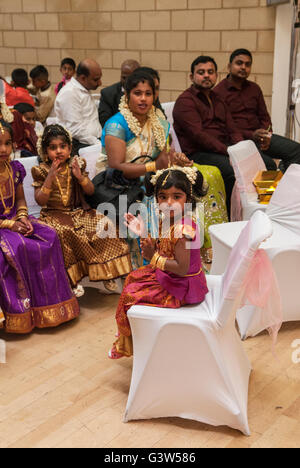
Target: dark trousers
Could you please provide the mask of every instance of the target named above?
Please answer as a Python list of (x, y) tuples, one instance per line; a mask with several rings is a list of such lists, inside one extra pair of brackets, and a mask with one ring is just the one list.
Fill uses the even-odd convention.
[(282, 160), (283, 169), (286, 170), (290, 164), (300, 164), (300, 144), (294, 141), (284, 137), (274, 134), (273, 133), (271, 140), (270, 146), (268, 150), (261, 153), (266, 165), (267, 169), (270, 170), (276, 169), (275, 164), (272, 158)]
[(188, 156), (197, 164), (214, 166), (218, 167), (222, 175), (224, 181), (226, 193), (226, 203), (228, 215), (230, 220), (230, 214), (231, 196), (232, 192), (235, 182), (235, 177), (233, 169), (230, 164), (229, 157), (225, 155), (213, 153), (198, 152)]

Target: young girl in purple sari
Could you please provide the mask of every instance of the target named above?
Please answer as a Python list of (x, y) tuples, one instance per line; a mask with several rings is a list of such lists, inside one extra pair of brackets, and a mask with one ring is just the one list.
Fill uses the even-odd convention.
[(54, 230), (28, 215), (22, 183), (26, 175), (23, 165), (18, 161), (10, 161), (10, 157), (13, 147), (13, 131), (9, 124), (0, 119), (0, 328), (4, 328), (5, 332), (22, 334), (31, 332), (35, 327), (41, 328), (54, 327), (73, 319), (79, 315), (79, 305), (71, 290), (66, 274), (59, 240)]
[(118, 359), (124, 356), (130, 357), (133, 352), (131, 331), (126, 312), (134, 305), (145, 305), (169, 308), (178, 308), (186, 304), (202, 303), (208, 291), (205, 276), (202, 267), (200, 249), (200, 234), (197, 226), (192, 217), (185, 214), (187, 203), (194, 209), (196, 202), (196, 197), (200, 198), (206, 194), (203, 188), (203, 175), (195, 168), (185, 168), (174, 166), (170, 168), (159, 171), (151, 178), (150, 191), (147, 184), (147, 195), (155, 195), (158, 205), (160, 218), (158, 239), (150, 239), (145, 231), (145, 225), (141, 217), (136, 218), (131, 214), (125, 215), (127, 227), (135, 234), (140, 237), (143, 257), (151, 264), (130, 273), (126, 280), (122, 294), (120, 298), (116, 314), (118, 329), (117, 339), (109, 353), (110, 359)]

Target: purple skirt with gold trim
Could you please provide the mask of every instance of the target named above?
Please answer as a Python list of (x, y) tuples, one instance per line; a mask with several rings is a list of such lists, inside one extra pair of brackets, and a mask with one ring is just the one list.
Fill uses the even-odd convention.
[(34, 232), (29, 238), (6, 229), (0, 229), (0, 304), (5, 320), (1, 325), (7, 333), (29, 333), (36, 327), (41, 328), (54, 327), (71, 320), (79, 315), (79, 305), (72, 292), (65, 270), (63, 258), (59, 240), (54, 230), (30, 217), (32, 223), (34, 227)]

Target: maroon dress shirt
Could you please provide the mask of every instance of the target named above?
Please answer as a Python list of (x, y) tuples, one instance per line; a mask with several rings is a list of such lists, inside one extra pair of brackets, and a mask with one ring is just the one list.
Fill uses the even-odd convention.
[(222, 154), (227, 155), (227, 147), (244, 139), (242, 134), (237, 130), (229, 110), (223, 101), (215, 93), (213, 89), (210, 93), (211, 104), (203, 92), (192, 85), (192, 86), (180, 95), (175, 104), (173, 112), (174, 122), (174, 128), (180, 143), (183, 152), (189, 155), (198, 152), (205, 152)]
[(272, 125), (270, 116), (268, 112), (261, 88), (254, 82), (246, 80), (243, 84), (242, 89), (237, 88), (227, 77), (215, 87), (215, 92), (220, 98), (224, 100), (230, 110), (236, 126), (242, 132), (245, 139), (253, 139), (253, 132), (258, 129), (272, 130)]

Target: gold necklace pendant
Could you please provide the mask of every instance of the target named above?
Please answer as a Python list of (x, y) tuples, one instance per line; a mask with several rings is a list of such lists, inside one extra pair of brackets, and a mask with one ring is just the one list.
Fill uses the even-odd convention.
[(61, 197), (62, 202), (65, 207), (68, 205), (69, 198), (70, 192), (70, 185), (71, 181), (70, 168), (67, 166), (66, 172), (65, 172), (59, 175), (65, 175), (63, 174), (67, 173), (67, 188), (65, 194), (64, 192), (61, 185), (58, 177), (56, 175), (56, 180), (59, 190)]
[(10, 213), (14, 206), (15, 202), (15, 191), (13, 177), (13, 170), (9, 163), (5, 163), (6, 169), (8, 173), (8, 176), (10, 188), (9, 192), (11, 193), (11, 197), (7, 197), (10, 198), (12, 197), (12, 205), (9, 207), (6, 205), (2, 188), (2, 186), (0, 186), (0, 196), (1, 200), (4, 210), (4, 215), (8, 215)]

